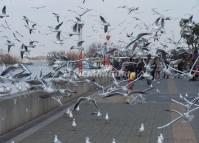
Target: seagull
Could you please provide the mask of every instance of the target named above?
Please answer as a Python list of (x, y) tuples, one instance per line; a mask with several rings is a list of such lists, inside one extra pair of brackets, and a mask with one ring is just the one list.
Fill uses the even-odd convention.
[(13, 65), (7, 66), (0, 74), (0, 76), (4, 76), (11, 72), (20, 68), (21, 68), (20, 64), (15, 64)]
[(77, 105), (76, 111), (80, 111), (80, 107), (78, 106)]
[(77, 126), (75, 119), (73, 119), (72, 123), (72, 127), (75, 129)]
[(144, 36), (151, 35), (153, 33), (141, 33), (139, 34), (138, 34), (136, 38), (127, 45), (126, 48), (127, 48), (137, 41), (138, 40)]
[(54, 138), (54, 143), (62, 143), (58, 138), (58, 136), (56, 134)]
[(85, 138), (85, 143), (91, 143), (90, 140), (90, 138), (88, 137)]
[(60, 15), (56, 13), (52, 13), (56, 18), (58, 23), (59, 23), (60, 17)]
[(131, 8), (129, 8), (129, 13), (127, 14), (131, 14), (134, 10), (135, 11), (139, 10), (139, 7), (134, 7), (136, 8), (133, 7)]
[[(190, 70), (188, 71), (190, 72), (183, 72), (174, 68), (169, 65), (168, 66), (170, 69), (175, 71), (181, 74), (181, 76), (185, 78), (186, 79), (190, 79), (188, 80), (192, 79), (197, 71), (194, 71), (193, 69), (197, 63), (199, 59), (199, 55), (194, 62)], [(195, 73), (192, 73), (193, 72)]]
[(108, 112), (105, 114), (105, 120), (108, 121), (110, 120)]
[(36, 28), (35, 28), (37, 24), (34, 23), (31, 27), (29, 25), (25, 25), (25, 27), (29, 29), (29, 30), (30, 36), (35, 29), (36, 31)]
[(159, 136), (158, 136), (162, 142), (163, 143), (164, 141), (164, 137), (162, 133), (161, 132)]
[(59, 30), (63, 23), (63, 20), (62, 22), (57, 25), (58, 26), (53, 27), (49, 26), (50, 30), (52, 30), (52, 32), (59, 32), (61, 30)]
[(57, 102), (62, 106), (63, 104), (61, 101), (61, 99), (64, 97), (60, 97), (56, 96), (58, 97), (50, 97)]
[(182, 103), (172, 98), (171, 99), (172, 102), (176, 103), (185, 107), (186, 111), (188, 111), (194, 106), (195, 106), (199, 107), (199, 105), (195, 103), (198, 102), (199, 96), (194, 98), (192, 101), (190, 101), (181, 95), (181, 97), (180, 98), (184, 100), (187, 104)]
[(116, 143), (116, 139), (114, 137), (112, 140), (112, 143)]
[(57, 41), (54, 43), (63, 45), (64, 44), (63, 39), (61, 39), (60, 35), (61, 37), (61, 31), (60, 31), (58, 32), (57, 33), (56, 37)]
[(90, 97), (80, 97), (77, 101), (73, 109), (73, 111), (76, 111), (78, 107), (81, 103), (81, 102), (85, 101), (90, 102), (92, 102), (97, 110), (98, 112), (99, 110), (99, 108), (96, 102), (96, 100)]
[(11, 93), (12, 90), (13, 89), (8, 86), (3, 86), (1, 87), (0, 88), (0, 94), (7, 94)]
[(69, 113), (69, 118), (73, 118), (73, 115), (71, 111)]
[(100, 16), (100, 19), (104, 26), (104, 33), (107, 33), (108, 31), (108, 27), (111, 26), (110, 23), (107, 22), (104, 18), (105, 17)]
[(160, 94), (160, 90), (158, 89), (156, 89), (156, 93), (159, 95)]
[(10, 51), (11, 47), (15, 46), (16, 45), (9, 40), (8, 39), (6, 44), (8, 47), (8, 54)]
[(9, 17), (8, 13), (7, 15), (6, 12), (6, 6), (4, 6), (2, 10), (2, 14), (0, 14), (0, 18)]
[(28, 17), (24, 16), (23, 15), (23, 19), (21, 19), (25, 21), (28, 26), (30, 22), (30, 19)]
[(102, 115), (102, 114), (99, 110), (97, 113), (97, 117), (103, 116)]
[(33, 43), (40, 43), (37, 41), (30, 41), (28, 47), (33, 48), (34, 48), (37, 46)]
[(44, 5), (40, 6), (36, 6), (30, 8), (37, 9), (38, 10), (46, 7), (47, 6)]
[(142, 122), (141, 125), (139, 129), (138, 135), (141, 136), (142, 136), (142, 135), (144, 131), (144, 124)]
[(79, 46), (80, 48), (85, 41), (79, 41), (77, 44), (78, 48)]
[(13, 33), (14, 39), (19, 42), (21, 42), (21, 40), (19, 40), (14, 32)]
[(179, 115), (180, 116), (176, 118), (170, 122), (162, 126), (157, 127), (158, 129), (162, 129), (167, 127), (179, 120), (182, 119), (184, 119), (186, 121), (191, 121), (193, 119), (193, 115), (190, 115), (190, 113), (199, 109), (199, 107), (196, 107), (183, 113), (180, 112), (176, 110), (171, 110), (169, 109), (164, 111), (166, 111), (173, 112)]
[(161, 137), (159, 136), (158, 135), (157, 142), (158, 143), (163, 143), (163, 141)]
[(71, 111), (70, 112), (70, 108), (67, 108), (66, 113), (68, 115), (69, 115)]

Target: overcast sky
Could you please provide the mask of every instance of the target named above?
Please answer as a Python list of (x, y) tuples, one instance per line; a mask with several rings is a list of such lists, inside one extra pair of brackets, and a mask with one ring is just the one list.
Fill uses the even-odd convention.
[[(111, 41), (114, 43), (121, 39), (129, 43), (129, 39), (126, 38), (126, 34), (133, 32), (137, 34), (140, 32), (148, 32), (144, 29), (134, 28), (136, 24), (143, 25), (132, 17), (136, 16), (146, 23), (147, 25), (151, 25), (156, 19), (159, 15), (153, 15), (152, 8), (157, 8), (157, 10), (166, 16), (170, 16), (174, 19), (170, 21), (166, 21), (165, 27), (166, 31), (165, 37), (171, 37), (176, 40), (179, 38), (179, 28), (178, 24), (181, 17), (188, 17), (190, 13), (194, 15), (194, 20), (198, 22), (199, 16), (199, 5), (197, 0), (103, 0), (106, 2), (102, 2), (102, 0), (86, 0), (85, 4), (82, 4), (82, 0), (1, 0), (0, 5), (2, 9), (5, 4), (7, 7), (7, 13), (11, 16), (0, 20), (0, 23), (5, 25), (4, 19), (6, 19), (13, 32), (14, 31), (18, 31), (25, 36), (23, 37), (25, 38), (19, 37), (23, 42), (27, 44), (31, 40), (38, 40), (39, 42), (38, 46), (31, 51), (31, 56), (35, 56), (46, 55), (49, 51), (58, 50), (68, 50), (72, 45), (76, 45), (77, 37), (68, 38), (68, 33), (72, 32), (71, 28), (74, 23), (70, 20), (74, 20), (75, 14), (67, 11), (69, 9), (74, 10), (81, 14), (81, 10), (79, 7), (94, 9), (82, 18), (85, 24), (83, 32), (84, 47), (88, 47), (91, 43), (96, 42), (105, 42), (105, 35), (103, 32), (102, 26), (100, 22), (99, 15), (102, 15), (111, 25), (110, 30), (111, 28)], [(56, 26), (57, 24), (56, 18), (52, 15), (52, 11), (61, 15), (61, 21), (65, 21), (61, 28), (62, 34), (66, 39), (63, 46), (58, 45), (54, 43), (56, 39), (55, 37), (55, 33), (48, 35), (44, 35), (49, 32), (48, 26)], [(18, 56), (20, 49), (20, 43), (15, 42), (12, 33), (12, 32), (1, 27), (0, 26), (1, 36), (8, 36), (10, 40), (14, 41), (17, 45), (11, 49), (11, 53)], [(27, 16), (31, 20), (39, 24), (37, 27), (38, 31), (29, 36), (28, 29), (24, 27), (25, 23), (22, 19), (22, 16)], [(126, 5), (130, 7), (139, 7), (139, 11), (130, 15), (128, 15), (127, 9), (119, 9), (116, 7)], [(6, 44), (6, 39), (0, 36), (0, 49), (7, 50)], [(30, 7), (41, 6), (44, 5), (47, 7), (37, 10)]]

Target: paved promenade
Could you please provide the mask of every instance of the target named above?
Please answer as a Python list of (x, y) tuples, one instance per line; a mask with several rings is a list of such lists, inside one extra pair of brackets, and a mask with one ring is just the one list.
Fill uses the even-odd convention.
[[(167, 123), (176, 117), (175, 114), (164, 111), (166, 109), (176, 109), (180, 111), (184, 110), (181, 106), (177, 105), (169, 100), (169, 97), (179, 98), (180, 92), (183, 96), (187, 92), (190, 97), (196, 95), (199, 90), (199, 82), (192, 82), (179, 79), (174, 80), (161, 80), (160, 83), (156, 81), (154, 82), (155, 88), (150, 92), (151, 94), (145, 96), (147, 102), (143, 104), (134, 104), (130, 105), (125, 103), (125, 97), (112, 97), (108, 99), (103, 99), (97, 95), (93, 95), (97, 100), (102, 112), (102, 118), (89, 114), (95, 111), (94, 105), (87, 103), (82, 103), (80, 106), (80, 111), (74, 115), (77, 125), (76, 130), (72, 126), (72, 119), (71, 121), (63, 111), (47, 119), (46, 121), (39, 124), (14, 138), (15, 142), (26, 143), (53, 143), (54, 135), (57, 134), (59, 139), (64, 143), (84, 143), (87, 136), (89, 137), (92, 143), (112, 143), (112, 138), (116, 138), (117, 143), (157, 143), (157, 136), (162, 132), (165, 138), (164, 143), (197, 143), (199, 140), (199, 111), (194, 112), (194, 118), (191, 122), (186, 124), (180, 120), (171, 126), (158, 131), (157, 127)], [(143, 89), (147, 88), (146, 81), (139, 81), (134, 88), (137, 89)], [(144, 123), (145, 129), (144, 133), (140, 136), (138, 134), (138, 130), (142, 122)], [(108, 112), (110, 119), (107, 123), (104, 118), (106, 112)], [(158, 96), (156, 89), (159, 89), (160, 93)]]

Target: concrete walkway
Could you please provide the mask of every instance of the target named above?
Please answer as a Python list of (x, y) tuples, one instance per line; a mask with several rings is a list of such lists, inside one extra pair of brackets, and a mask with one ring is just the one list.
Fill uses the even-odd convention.
[[(72, 128), (72, 120), (67, 117), (64, 113), (59, 113), (60, 115), (50, 119), (45, 122), (26, 132), (21, 136), (14, 138), (15, 142), (26, 143), (53, 143), (54, 135), (57, 134), (60, 140), (64, 143), (81, 143), (85, 142), (85, 137), (90, 137), (92, 143), (112, 143), (112, 138), (116, 138), (116, 141), (120, 143), (157, 143), (157, 136), (161, 133), (163, 133), (165, 139), (164, 143), (197, 143), (199, 140), (199, 121), (198, 123), (199, 115), (199, 111), (194, 112), (195, 117), (191, 123), (185, 124), (184, 122), (180, 121), (167, 128), (160, 130), (156, 127), (169, 122), (175, 117), (175, 115), (162, 110), (169, 109), (174, 109), (183, 110), (182, 106), (178, 106), (170, 101), (168, 97), (171, 96), (178, 99), (180, 93), (185, 94), (186, 92), (192, 96), (197, 95), (199, 82), (191, 82), (179, 79), (175, 80), (162, 80), (159, 84), (157, 82), (153, 82), (160, 91), (160, 96), (154, 90), (150, 92), (151, 94), (146, 96), (146, 103), (142, 104), (134, 104), (130, 105), (123, 102), (125, 101), (124, 97), (114, 97), (105, 100), (98, 96), (94, 96), (97, 100), (103, 114), (103, 116), (99, 118), (90, 114), (95, 111), (95, 109), (92, 104), (85, 103), (81, 104), (79, 112), (74, 115), (77, 123), (77, 128), (75, 129)], [(135, 85), (135, 89), (143, 89), (147, 87), (146, 82), (144, 81), (140, 81)], [(142, 122), (145, 126), (145, 132), (140, 136), (138, 136), (138, 130)], [(108, 112), (110, 117), (110, 122), (105, 122), (104, 117), (106, 112)]]

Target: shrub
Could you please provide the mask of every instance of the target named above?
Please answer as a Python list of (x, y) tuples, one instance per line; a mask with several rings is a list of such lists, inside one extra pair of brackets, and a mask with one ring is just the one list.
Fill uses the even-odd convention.
[(8, 54), (1, 54), (0, 57), (0, 64), (4, 64), (2, 63), (7, 64), (14, 64), (19, 63), (18, 59), (14, 56), (12, 56)]

